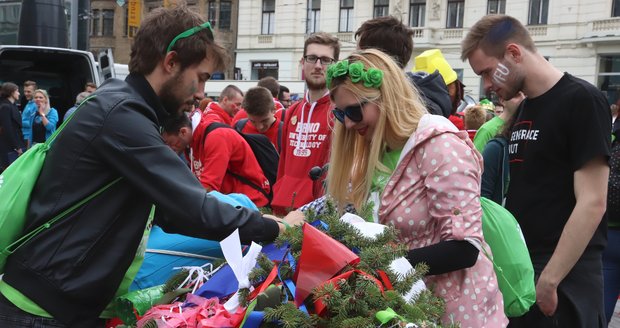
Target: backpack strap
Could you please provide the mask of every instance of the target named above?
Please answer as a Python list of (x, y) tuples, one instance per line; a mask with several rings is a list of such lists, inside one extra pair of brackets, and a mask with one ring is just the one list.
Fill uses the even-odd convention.
[(77, 203), (74, 204), (45, 223), (23, 236), (9, 245), (0, 252), (7, 256), (12, 254), (19, 248), (29, 241), (34, 237), (45, 230), (49, 228), (58, 221), (62, 219), (66, 216), (82, 206), (108, 189), (114, 185), (123, 178), (120, 177), (110, 182), (92, 194), (83, 199)]
[(281, 111), (281, 122), (284, 122), (285, 121), (286, 113), (287, 108), (286, 110), (286, 108), (282, 108)]
[(247, 124), (248, 120), (249, 119), (245, 118), (243, 119), (239, 119), (241, 120), (237, 121), (234, 127), (235, 129), (236, 130), (241, 133), (243, 132), (243, 130)]
[(247, 185), (256, 190), (266, 197), (269, 203), (271, 203), (271, 200), (273, 196), (273, 191), (270, 185), (270, 192), (268, 193), (263, 189), (262, 188), (246, 178), (234, 173), (227, 169), (227, 173), (233, 176), (243, 183)]
[(280, 121), (279, 124), (277, 133), (277, 137), (278, 153), (280, 153), (282, 149), (281, 143), (282, 135), (282, 130), (284, 125), (283, 121)]

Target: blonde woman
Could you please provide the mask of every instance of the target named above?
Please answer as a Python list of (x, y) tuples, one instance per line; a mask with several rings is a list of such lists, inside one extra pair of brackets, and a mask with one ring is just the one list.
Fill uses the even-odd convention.
[(399, 240), (411, 249), (407, 257), (412, 264), (426, 262), (430, 268), (426, 281), (435, 287), (435, 293), (446, 300), (446, 312), (443, 318), (443, 323), (460, 322), (462, 327), (503, 327), (508, 323), (503, 311), (503, 303), (491, 262), (477, 251), (482, 246), (487, 247), (482, 235), (479, 195), (482, 161), (465, 132), (457, 130), (451, 122), (443, 117), (428, 114), (417, 93), (412, 89), (403, 72), (390, 57), (379, 51), (370, 49), (356, 53), (329, 68), (327, 80), (331, 98), (335, 105), (334, 115), (339, 122), (335, 123), (328, 176), (327, 191), (341, 209), (352, 203), (357, 209), (369, 200), (374, 200), (377, 218), (380, 223), (393, 225), (399, 230)]
[(56, 129), (56, 125), (58, 121), (58, 113), (56, 109), (50, 107), (50, 103), (48, 93), (42, 89), (36, 89), (33, 98), (36, 105), (32, 112), (24, 113), (28, 119), (29, 125), (24, 125), (30, 127), (31, 131), (28, 135), (28, 143), (31, 147), (33, 144), (45, 142), (54, 132)]

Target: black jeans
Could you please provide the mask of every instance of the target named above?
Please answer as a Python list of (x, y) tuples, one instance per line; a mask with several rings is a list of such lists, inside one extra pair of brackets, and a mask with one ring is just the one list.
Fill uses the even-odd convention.
[[(0, 293), (0, 327), (15, 328), (69, 328), (69, 326), (65, 325), (54, 319), (37, 316), (23, 311), (14, 305)], [(100, 327), (104, 327), (103, 320)]]

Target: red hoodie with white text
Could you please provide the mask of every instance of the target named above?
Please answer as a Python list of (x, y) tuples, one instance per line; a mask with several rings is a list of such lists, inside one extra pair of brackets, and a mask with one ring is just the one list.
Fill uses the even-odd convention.
[(305, 97), (287, 109), (282, 134), (282, 146), (278, 170), (278, 176), (274, 188), (274, 194), (272, 202), (272, 206), (274, 213), (281, 215), (286, 213), (287, 208), (297, 208), (323, 195), (323, 178), (313, 182), (309, 176), (309, 171), (316, 166), (321, 167), (329, 161), (330, 143), (334, 117), (331, 111), (333, 106), (327, 93), (316, 102), (309, 102), (307, 92)]

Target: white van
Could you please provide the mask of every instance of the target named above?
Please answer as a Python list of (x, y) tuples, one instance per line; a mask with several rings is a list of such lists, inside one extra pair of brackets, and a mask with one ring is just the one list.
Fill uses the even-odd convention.
[(51, 106), (57, 109), (59, 113), (59, 117), (63, 117), (66, 110), (74, 105), (77, 94), (83, 91), (86, 83), (92, 82), (99, 86), (101, 81), (99, 68), (91, 52), (70, 49), (32, 46), (10, 45), (1, 45), (0, 50), (0, 82), (12, 82), (21, 87), (26, 80), (31, 80), (37, 83), (38, 88), (48, 90)]

